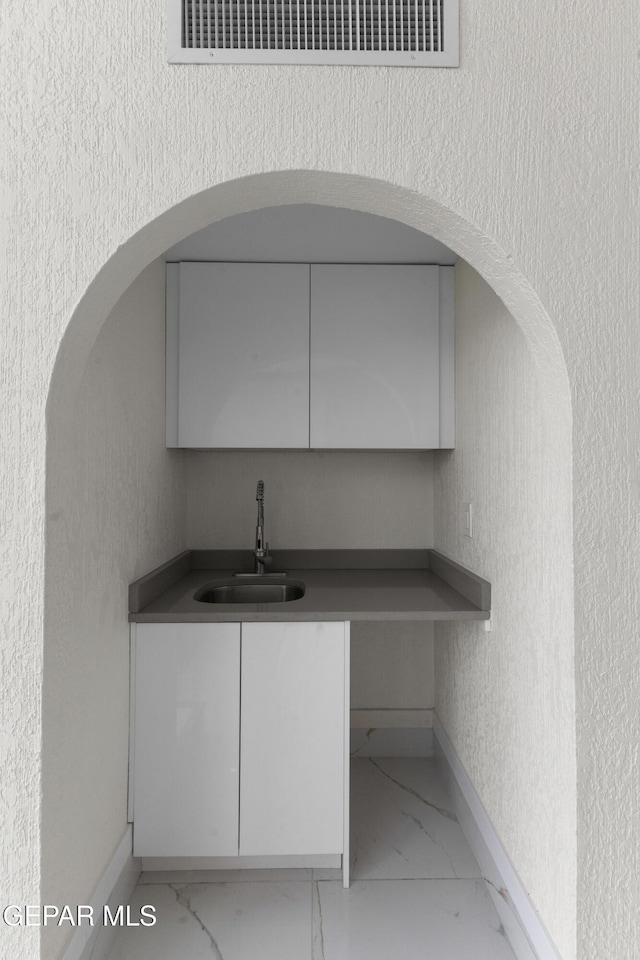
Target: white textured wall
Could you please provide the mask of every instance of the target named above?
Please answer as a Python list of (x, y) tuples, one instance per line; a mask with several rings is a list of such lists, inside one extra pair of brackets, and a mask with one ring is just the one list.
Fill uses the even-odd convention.
[[(157, 260), (133, 283), (109, 316), (89, 357), (72, 415), (64, 424), (51, 424), (48, 479), (46, 644), (44, 662), (42, 776), (42, 902), (50, 904), (87, 903), (126, 828), (129, 727), (129, 666), (128, 583), (184, 548), (184, 471), (179, 452), (164, 449), (164, 265)], [(42, 958), (55, 958), (71, 931), (68, 925), (47, 927), (43, 939)]]
[[(456, 451), (436, 460), (435, 493), (436, 511), (435, 546), (488, 579), (492, 585), (492, 632), (485, 633), (482, 624), (436, 624), (436, 709), (515, 867), (564, 959), (575, 957), (576, 871), (576, 786), (573, 621), (570, 565), (565, 562), (571, 539), (571, 490), (568, 463), (555, 461), (548, 442), (547, 414), (539, 381), (525, 338), (500, 300), (472, 268), (461, 262), (456, 268)], [(473, 538), (464, 536), (463, 505), (473, 503)]]
[[(187, 542), (194, 548), (252, 548), (255, 538), (256, 509), (255, 490), (258, 479), (265, 481), (265, 529), (271, 549), (284, 548), (318, 549), (335, 548), (423, 548), (433, 545), (433, 453), (346, 451), (183, 451), (187, 459)], [(383, 624), (354, 623), (352, 630), (352, 708), (428, 708), (433, 706), (433, 632), (431, 624), (397, 623)]]
[[(461, 67), (454, 70), (229, 66), (169, 66), (164, 61), (163, 6), (146, 0), (134, 4), (48, 2), (26, 19), (23, 4), (7, 0), (2, 33), (3, 91), (2, 209), (6, 225), (0, 262), (0, 400), (3, 452), (0, 468), (0, 656), (3, 790), (1, 796), (0, 883), (19, 904), (39, 901), (41, 701), (43, 658), (46, 403), (55, 416), (81, 373), (102, 321), (135, 275), (170, 246), (218, 217), (285, 202), (334, 204), (398, 219), (437, 237), (476, 267), (498, 292), (524, 330), (541, 374), (541, 391), (558, 402), (557, 450), (573, 451), (574, 479), (578, 797), (579, 960), (635, 960), (640, 840), (632, 825), (638, 822), (637, 751), (640, 734), (637, 626), (640, 613), (640, 499), (637, 462), (639, 237), (637, 182), (637, 42), (640, 8), (630, 0), (604, 6), (597, 0), (551, 6), (545, 1), (478, 0), (461, 5)], [(0, 929), (2, 953), (18, 960), (37, 956), (38, 929)], [(575, 398), (573, 438), (567, 433), (567, 385)], [(545, 830), (522, 820), (519, 831)]]

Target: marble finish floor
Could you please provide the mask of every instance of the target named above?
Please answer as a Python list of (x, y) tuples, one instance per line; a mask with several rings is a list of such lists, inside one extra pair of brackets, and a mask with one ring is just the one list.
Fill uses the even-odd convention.
[(356, 960), (515, 960), (485, 883), (448, 802), (432, 759), (371, 758), (352, 760), (351, 805), (351, 889), (343, 890), (339, 870), (303, 870), (143, 873), (131, 899), (132, 915), (142, 906), (150, 903), (156, 907), (156, 926), (118, 928), (107, 960)]

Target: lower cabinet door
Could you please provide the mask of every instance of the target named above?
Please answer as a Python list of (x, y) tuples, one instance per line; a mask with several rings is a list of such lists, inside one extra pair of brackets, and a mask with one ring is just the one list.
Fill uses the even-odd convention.
[(240, 624), (178, 624), (137, 624), (134, 643), (134, 702), (133, 807), (135, 856), (230, 856), (238, 853), (240, 663)]
[(345, 624), (331, 622), (299, 623), (242, 623), (242, 672), (240, 855), (336, 854), (343, 852), (343, 820), (345, 725)]

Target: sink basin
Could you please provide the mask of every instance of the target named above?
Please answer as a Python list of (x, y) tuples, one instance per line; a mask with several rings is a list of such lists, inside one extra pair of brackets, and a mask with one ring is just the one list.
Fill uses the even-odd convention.
[(240, 581), (234, 580), (224, 580), (207, 583), (194, 594), (194, 599), (201, 602), (210, 603), (269, 603), (293, 601), (304, 596), (305, 590), (305, 585), (302, 581), (294, 580), (275, 580), (271, 577), (263, 577), (257, 576)]

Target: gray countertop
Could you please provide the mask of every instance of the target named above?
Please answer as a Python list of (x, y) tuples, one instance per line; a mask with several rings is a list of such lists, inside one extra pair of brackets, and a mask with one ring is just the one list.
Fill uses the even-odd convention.
[(432, 550), (331, 551), (273, 551), (273, 569), (286, 570), (288, 579), (304, 581), (306, 589), (303, 597), (290, 602), (213, 604), (194, 600), (194, 593), (205, 584), (231, 577), (238, 570), (251, 570), (252, 557), (250, 551), (187, 551), (132, 584), (130, 588), (130, 622), (220, 622), (261, 621), (374, 620), (482, 620), (490, 618), (490, 584), (462, 566)]

